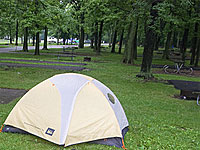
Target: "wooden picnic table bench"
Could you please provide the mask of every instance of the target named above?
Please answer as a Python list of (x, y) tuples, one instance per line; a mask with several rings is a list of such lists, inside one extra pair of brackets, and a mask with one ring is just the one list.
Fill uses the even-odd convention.
[(75, 57), (77, 56), (73, 54), (75, 54), (75, 49), (77, 49), (77, 47), (67, 47), (63, 46), (63, 51), (62, 52), (58, 52), (57, 56), (59, 60), (60, 57), (70, 57), (73, 62), (74, 58)]

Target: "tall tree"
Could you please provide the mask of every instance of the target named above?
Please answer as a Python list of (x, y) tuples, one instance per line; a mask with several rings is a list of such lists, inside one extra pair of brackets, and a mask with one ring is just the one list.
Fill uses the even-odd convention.
[(123, 28), (120, 35), (119, 48), (119, 49), (118, 53), (121, 54), (123, 42), (124, 32), (124, 28)]
[(198, 38), (198, 43), (196, 55), (195, 66), (196, 68), (198, 66), (200, 55), (200, 38)]
[(115, 53), (115, 49), (117, 37), (117, 28), (115, 24), (115, 28), (113, 37), (112, 46), (111, 53)]
[(80, 19), (81, 19), (80, 23), (81, 21), (80, 30), (80, 37), (79, 44), (79, 48), (84, 48), (84, 33), (85, 35), (84, 28), (84, 13), (81, 13)]
[(197, 21), (195, 24), (194, 35), (192, 39), (192, 44), (191, 51), (192, 53), (190, 61), (190, 65), (193, 65), (194, 63), (197, 46), (198, 34), (198, 27), (199, 25)]
[(98, 35), (98, 39), (97, 52), (96, 50), (97, 54), (100, 54), (101, 46), (101, 42), (102, 38), (103, 26), (104, 22), (102, 19), (100, 22), (100, 27)]
[(48, 33), (48, 29), (46, 25), (45, 28), (44, 32), (45, 30), (44, 35), (44, 43), (43, 50), (48, 50), (47, 45), (47, 41)]
[(28, 52), (28, 27), (25, 27), (24, 32), (24, 40), (23, 47), (23, 51)]
[(156, 32), (155, 27), (156, 29), (156, 21), (158, 18), (158, 13), (156, 9), (154, 9), (154, 5), (155, 6), (162, 2), (162, 0), (155, 0), (150, 2), (151, 6), (150, 11), (150, 15), (151, 19), (148, 23), (146, 29), (144, 45), (143, 57), (141, 69), (140, 74), (137, 76), (142, 77), (146, 79), (149, 79), (153, 77), (153, 75), (151, 71), (151, 69), (153, 54), (154, 44), (153, 44), (156, 40), (157, 35)]

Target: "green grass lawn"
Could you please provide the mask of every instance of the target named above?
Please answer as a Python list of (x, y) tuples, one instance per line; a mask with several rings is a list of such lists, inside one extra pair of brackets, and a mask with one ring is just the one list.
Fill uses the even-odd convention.
[[(123, 55), (116, 54), (112, 54), (108, 52), (104, 52), (99, 56), (95, 56), (93, 52), (88, 48), (77, 51), (84, 53), (84, 52), (92, 54), (92, 60), (95, 62), (89, 62), (86, 67), (92, 69), (88, 71), (75, 72), (90, 76), (100, 81), (109, 87), (116, 95), (120, 101), (126, 113), (130, 126), (129, 130), (125, 137), (125, 145), (128, 150), (143, 149), (160, 149), (177, 150), (200, 149), (200, 116), (197, 115), (200, 113), (200, 106), (196, 106), (196, 101), (186, 101), (173, 98), (174, 94), (179, 94), (179, 91), (172, 86), (161, 82), (149, 81), (145, 81), (136, 77), (140, 70), (140, 67), (122, 64), (121, 61)], [(94, 144), (89, 144), (85, 143), (72, 146), (65, 148), (54, 144), (32, 135), (26, 135), (7, 133), (0, 133), (0, 150), (48, 150), (72, 149), (81, 150), (112, 150), (119, 149), (114, 147)], [(59, 70), (32, 68), (10, 68), (0, 67), (0, 88), (30, 89), (42, 81), (56, 74), (65, 73), (68, 71)], [(20, 54), (1, 54), (1, 58), (23, 59), (46, 60), (56, 61), (56, 56), (39, 56)], [(19, 99), (19, 98), (8, 104), (0, 104), (0, 124), (3, 124), (6, 118)], [(194, 81), (200, 81), (200, 77), (194, 77), (163, 74), (153, 74), (159, 80), (165, 80), (174, 79)], [(153, 60), (153, 64), (165, 64), (171, 62), (158, 59)], [(83, 56), (78, 56), (74, 62), (83, 62)], [(135, 64), (141, 64), (142, 58), (138, 58)], [(68, 61), (70, 58), (62, 58), (62, 61)]]

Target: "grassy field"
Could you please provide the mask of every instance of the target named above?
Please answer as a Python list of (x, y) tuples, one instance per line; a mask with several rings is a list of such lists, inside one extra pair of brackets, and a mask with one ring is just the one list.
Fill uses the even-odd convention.
[[(173, 79), (195, 81), (200, 81), (200, 77), (196, 77), (162, 74), (154, 74), (157, 80), (153, 81), (146, 81), (135, 77), (140, 72), (140, 67), (136, 66), (122, 64), (121, 60), (123, 56), (118, 54), (112, 54), (109, 52), (103, 52), (100, 56), (96, 56), (90, 49), (86, 48), (77, 52), (91, 54), (92, 56), (92, 62), (87, 63), (87, 68), (91, 69), (90, 71), (86, 70), (79, 72), (75, 72), (91, 76), (100, 81), (109, 87), (116, 95), (120, 101), (126, 113), (130, 126), (129, 130), (125, 137), (125, 145), (128, 150), (143, 149), (148, 149), (189, 150), (187, 149), (195, 150), (200, 149), (200, 116), (197, 115), (200, 113), (200, 107), (196, 105), (196, 101), (186, 101), (173, 98), (174, 94), (179, 94), (179, 91), (174, 88), (173, 86), (163, 83), (163, 81)], [(0, 150), (58, 150), (62, 149), (69, 150), (73, 149), (80, 150), (114, 150), (119, 148), (108, 146), (84, 143), (64, 148), (51, 143), (32, 135), (26, 135), (7, 133), (0, 133)], [(66, 73), (66, 71), (59, 70), (32, 68), (10, 68), (0, 67), (0, 88), (30, 89), (42, 81), (56, 74), (62, 73)], [(1, 54), (1, 58), (23, 59), (46, 60), (57, 61), (56, 56), (37, 56), (21, 54)], [(19, 98), (8, 104), (0, 104), (0, 124), (3, 124), (6, 118), (19, 99)], [(171, 62), (158, 59), (153, 60), (153, 64), (168, 64)], [(74, 62), (83, 62), (83, 56), (78, 56)], [(140, 56), (135, 63), (140, 65), (142, 59)], [(62, 61), (69, 61), (69, 58), (62, 58)]]

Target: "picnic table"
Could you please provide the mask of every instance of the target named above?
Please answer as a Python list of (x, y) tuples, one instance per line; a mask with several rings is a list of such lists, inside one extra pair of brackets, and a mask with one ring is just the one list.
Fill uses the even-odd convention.
[(63, 51), (62, 52), (58, 52), (58, 56), (57, 54), (59, 60), (59, 57), (71, 57), (72, 62), (73, 60), (75, 59), (73, 58), (77, 56), (73, 54), (75, 54), (75, 49), (77, 49), (77, 47), (69, 47), (63, 46)]
[(195, 98), (197, 101), (197, 105), (200, 105), (199, 103), (200, 95), (200, 82), (187, 81), (181, 80), (168, 80), (168, 83), (174, 85), (175, 88), (180, 90), (180, 94), (181, 98), (186, 99), (190, 99)]

